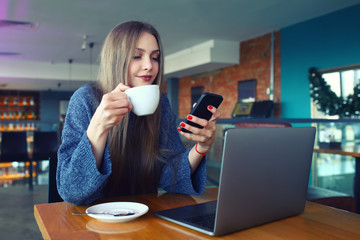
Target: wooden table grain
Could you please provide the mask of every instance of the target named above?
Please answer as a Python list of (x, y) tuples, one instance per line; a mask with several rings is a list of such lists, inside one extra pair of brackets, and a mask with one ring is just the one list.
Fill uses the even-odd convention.
[(208, 188), (203, 195), (195, 196), (191, 196), (165, 193), (161, 194), (150, 194), (134, 196), (121, 197), (107, 200), (102, 202), (115, 201), (129, 201), (142, 203), (148, 205), (150, 209), (148, 213), (133, 221), (121, 223), (104, 223), (85, 215), (78, 216), (72, 215), (72, 212), (84, 212), (88, 206), (79, 206), (64, 202), (34, 205), (34, 214), (38, 225), (44, 239), (151, 239), (169, 239), (173, 240), (182, 239), (281, 239), (360, 239), (360, 215), (325, 206), (307, 201), (304, 213), (299, 215), (219, 237), (212, 237), (158, 218), (152, 214), (156, 211), (215, 200), (217, 196), (217, 188)]

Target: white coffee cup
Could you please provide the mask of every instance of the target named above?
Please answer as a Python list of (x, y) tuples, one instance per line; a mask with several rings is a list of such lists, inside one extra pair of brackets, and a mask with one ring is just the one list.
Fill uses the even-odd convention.
[(145, 85), (143, 86), (133, 87), (129, 89), (128, 89), (124, 92), (128, 97), (133, 106), (133, 112), (138, 116), (143, 116), (153, 114), (157, 108), (158, 104), (159, 104), (160, 96), (159, 86), (157, 85)]

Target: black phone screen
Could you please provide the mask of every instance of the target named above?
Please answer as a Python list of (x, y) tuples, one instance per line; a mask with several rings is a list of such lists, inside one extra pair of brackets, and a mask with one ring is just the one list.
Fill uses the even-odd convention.
[[(190, 113), (190, 114), (198, 117), (204, 119), (209, 120), (213, 114), (206, 108), (210, 105), (216, 107), (217, 109), (223, 100), (223, 96), (212, 93), (203, 93)], [(203, 127), (197, 124), (190, 121), (186, 120), (186, 123), (192, 126), (199, 128), (203, 128)], [(184, 132), (191, 133), (191, 132), (183, 128), (180, 129)]]

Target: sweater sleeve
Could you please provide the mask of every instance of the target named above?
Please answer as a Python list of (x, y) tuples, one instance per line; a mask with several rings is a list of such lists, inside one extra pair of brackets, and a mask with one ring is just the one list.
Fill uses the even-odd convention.
[(104, 187), (111, 172), (111, 164), (108, 146), (106, 145), (102, 167), (100, 171), (96, 168), (96, 161), (92, 151), (91, 145), (87, 136), (86, 132), (94, 111), (91, 86), (85, 85), (77, 90), (73, 95), (70, 100), (64, 126), (62, 133), (62, 143), (58, 152), (57, 181), (57, 185), (60, 196), (66, 201), (76, 204), (88, 204), (103, 196)]
[(206, 184), (206, 157), (204, 157), (197, 169), (192, 175), (191, 172), (188, 156), (190, 149), (186, 150), (180, 138), (176, 125), (176, 118), (172, 111), (166, 95), (163, 95), (162, 99), (162, 118), (161, 123), (160, 144), (161, 148), (167, 150), (167, 156), (164, 164), (162, 162), (159, 187), (169, 192), (187, 194), (195, 195), (196, 194), (201, 194), (205, 190)]

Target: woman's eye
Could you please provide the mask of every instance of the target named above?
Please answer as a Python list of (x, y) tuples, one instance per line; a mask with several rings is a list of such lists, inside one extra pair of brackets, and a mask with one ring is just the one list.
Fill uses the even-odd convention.
[(140, 56), (133, 56), (133, 59), (140, 59), (142, 57)]
[(160, 59), (158, 57), (154, 57), (151, 59), (157, 62), (159, 62)]

